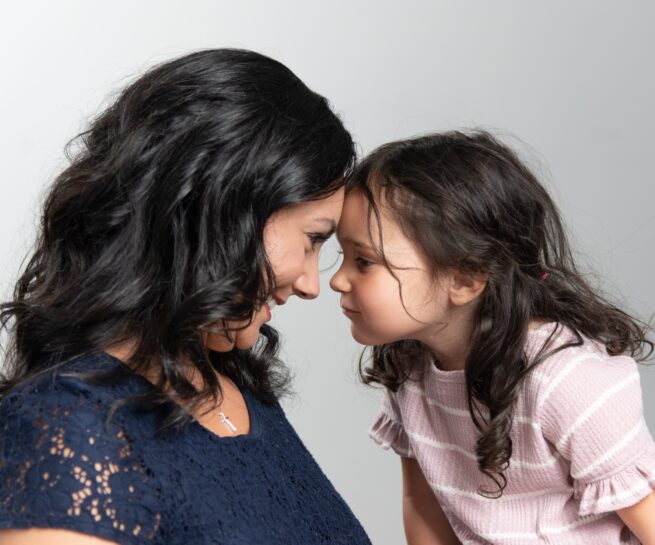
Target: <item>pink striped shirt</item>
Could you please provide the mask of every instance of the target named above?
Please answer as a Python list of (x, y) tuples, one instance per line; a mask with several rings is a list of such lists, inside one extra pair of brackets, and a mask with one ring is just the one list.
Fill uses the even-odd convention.
[[(478, 494), (478, 488), (493, 489), (493, 482), (478, 470), (474, 448), (478, 434), (468, 411), (464, 371), (443, 371), (433, 365), (420, 379), (405, 382), (397, 393), (387, 392), (379, 415), (370, 430), (371, 437), (384, 448), (391, 448), (399, 455), (416, 459), (462, 544), (496, 544), (607, 545), (640, 543), (614, 511), (635, 504), (655, 490), (655, 445), (644, 420), (639, 376), (635, 360), (626, 356), (609, 356), (602, 345), (585, 338), (583, 346), (567, 348), (547, 358), (530, 373), (519, 392), (511, 434), (513, 450), (509, 468), (505, 472), (508, 482), (501, 499), (488, 499)], [(524, 352), (529, 359), (537, 353), (557, 324), (552, 322), (531, 330)], [(561, 326), (548, 347), (553, 348), (573, 338), (570, 330)]]

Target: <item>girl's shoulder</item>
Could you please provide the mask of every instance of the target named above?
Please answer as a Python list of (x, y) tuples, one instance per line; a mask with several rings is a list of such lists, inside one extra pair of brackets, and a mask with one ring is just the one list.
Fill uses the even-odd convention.
[(599, 370), (604, 370), (609, 373), (616, 372), (623, 372), (634, 369), (636, 365), (635, 359), (627, 355), (610, 355), (605, 346), (600, 342), (577, 333), (565, 325), (555, 322), (549, 322), (540, 325), (529, 332), (524, 351), (529, 365), (536, 358), (541, 358), (540, 362), (536, 364), (528, 376), (534, 378), (540, 382), (560, 379), (563, 372), (569, 373), (581, 366), (590, 365), (596, 365)]
[(639, 375), (636, 361), (628, 355), (610, 355), (602, 343), (577, 334), (562, 324), (551, 322), (539, 326), (529, 333), (525, 351), (528, 362), (541, 355), (543, 359), (533, 367), (526, 378), (524, 390), (531, 399), (535, 411), (546, 411), (553, 409), (559, 412), (569, 408), (592, 404), (600, 397), (609, 397), (623, 389), (639, 389)]

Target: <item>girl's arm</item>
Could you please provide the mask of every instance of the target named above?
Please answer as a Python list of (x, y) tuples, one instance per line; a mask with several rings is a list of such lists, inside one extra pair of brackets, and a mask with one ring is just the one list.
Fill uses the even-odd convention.
[(403, 480), (403, 516), (406, 539), (408, 545), (461, 545), (453, 531), (439, 503), (430, 486), (427, 482), (419, 465), (414, 459), (401, 457)]
[(617, 511), (618, 514), (643, 545), (655, 545), (655, 492), (651, 494), (635, 505)]

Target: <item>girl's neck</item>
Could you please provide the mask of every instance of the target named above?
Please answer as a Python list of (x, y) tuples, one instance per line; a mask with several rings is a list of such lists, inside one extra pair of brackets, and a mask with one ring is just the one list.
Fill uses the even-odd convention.
[(470, 341), (473, 329), (473, 308), (469, 309), (458, 309), (460, 312), (453, 312), (449, 317), (448, 323), (444, 325), (439, 325), (427, 331), (424, 337), (420, 339), (431, 351), (435, 357), (439, 368), (448, 371), (460, 370), (464, 369), (470, 346)]
[[(472, 311), (453, 314), (447, 325), (438, 326), (428, 333), (424, 338), (418, 339), (428, 346), (435, 357), (439, 368), (446, 371), (463, 370), (469, 353), (474, 322)], [(547, 320), (531, 320), (527, 328), (531, 330), (544, 324)]]

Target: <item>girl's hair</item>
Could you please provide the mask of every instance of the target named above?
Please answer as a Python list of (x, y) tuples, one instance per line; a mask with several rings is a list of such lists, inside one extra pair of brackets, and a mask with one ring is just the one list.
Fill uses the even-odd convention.
[[(70, 359), (119, 342), (137, 341), (130, 366), (145, 372), (156, 362), (160, 390), (165, 384), (193, 410), (220, 390), (214, 371), (225, 373), (246, 384), (261, 401), (272, 402), (288, 387), (288, 372), (277, 359), (278, 335), (269, 325), (262, 328), (263, 337), (254, 350), (234, 350), (228, 353), (209, 352), (202, 343), (202, 328), (217, 321), (248, 320), (273, 292), (276, 282), (262, 242), (265, 221), (285, 206), (330, 196), (341, 188), (356, 159), (352, 138), (325, 98), (311, 91), (283, 64), (257, 53), (243, 50), (219, 49), (196, 52), (154, 67), (122, 91), (117, 98), (74, 142), (80, 145), (70, 164), (55, 180), (45, 201), (38, 241), (16, 285), (12, 301), (0, 305), (0, 327), (9, 335), (5, 375), (0, 382), (0, 399), (14, 387), (47, 370), (56, 369)], [(197, 391), (185, 377), (180, 359), (185, 356), (205, 380), (205, 388)], [(154, 409), (170, 398), (160, 393), (119, 401), (109, 414), (130, 400)], [(94, 373), (82, 375), (92, 382), (116, 380), (130, 371), (124, 367), (112, 373)], [(161, 428), (190, 422), (189, 414), (176, 409)]]
[[(645, 359), (653, 352), (653, 344), (645, 338), (648, 326), (617, 308), (594, 291), (577, 269), (556, 206), (544, 188), (512, 150), (483, 130), (467, 133), (454, 131), (385, 144), (374, 151), (357, 166), (349, 181), (349, 191), (360, 189), (368, 200), (370, 220), (372, 213), (380, 221), (378, 204), (383, 199), (405, 233), (427, 257), (435, 273), (446, 268), (488, 273), (488, 283), (477, 301), (475, 320), (465, 371), (469, 412), (481, 435), (476, 448), (479, 469), (494, 481), (497, 487), (495, 491), (481, 490), (480, 494), (500, 496), (506, 485), (505, 471), (512, 453), (511, 429), (514, 407), (522, 382), (531, 369), (552, 353), (544, 353), (550, 338), (532, 361), (527, 362), (523, 352), (529, 321), (534, 320), (556, 321), (575, 332), (576, 340), (557, 349), (583, 344), (583, 335), (603, 343), (610, 354), (628, 353), (639, 359)], [(424, 369), (431, 358), (426, 346), (416, 341), (406, 340), (372, 347), (372, 366), (364, 368), (360, 359), (360, 372), (365, 383), (380, 383), (394, 391), (417, 370)], [(384, 256), (381, 233), (371, 234), (372, 240), (379, 239), (380, 253), (389, 271), (396, 276)]]

